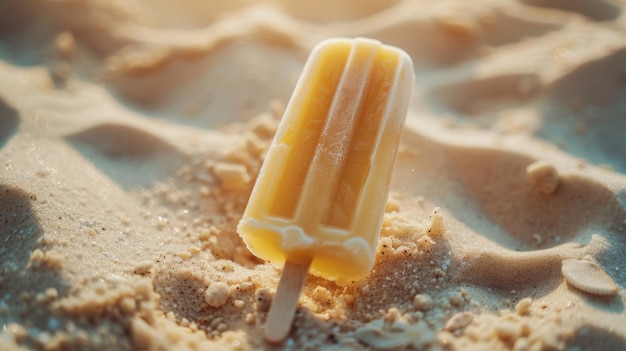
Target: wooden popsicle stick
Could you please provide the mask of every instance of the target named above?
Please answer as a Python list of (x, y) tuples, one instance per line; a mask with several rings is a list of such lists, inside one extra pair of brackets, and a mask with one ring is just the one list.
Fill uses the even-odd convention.
[(295, 314), (295, 311), (298, 305), (299, 297), (306, 281), (311, 260), (304, 263), (297, 263), (286, 261), (278, 286), (277, 290), (270, 309), (265, 329), (265, 339), (270, 342), (275, 343), (279, 343), (283, 341), (290, 331)]

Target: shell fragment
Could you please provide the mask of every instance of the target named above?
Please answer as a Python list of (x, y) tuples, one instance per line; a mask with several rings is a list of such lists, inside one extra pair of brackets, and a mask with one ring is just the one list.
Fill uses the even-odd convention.
[(575, 288), (589, 294), (604, 296), (608, 296), (616, 294), (618, 288), (617, 285), (609, 275), (601, 268), (593, 262), (588, 260), (567, 259), (562, 261), (562, 273), (568, 283)]

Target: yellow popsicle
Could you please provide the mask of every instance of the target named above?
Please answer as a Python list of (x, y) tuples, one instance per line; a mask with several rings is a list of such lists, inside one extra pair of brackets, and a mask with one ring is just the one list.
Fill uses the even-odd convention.
[(409, 56), (401, 50), (370, 39), (359, 38), (355, 39), (330, 39), (319, 44), (311, 53), (294, 91), (257, 179), (242, 219), (237, 230), (252, 253), (261, 258), (276, 264), (301, 265), (305, 274), (309, 264), (312, 273), (343, 283), (362, 279), (372, 268), (392, 172), (413, 86), (413, 67)]

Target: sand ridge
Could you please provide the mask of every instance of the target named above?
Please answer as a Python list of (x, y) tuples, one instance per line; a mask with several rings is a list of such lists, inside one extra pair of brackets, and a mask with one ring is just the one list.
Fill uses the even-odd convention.
[[(271, 349), (260, 334), (280, 271), (250, 255), (235, 230), (266, 151), (309, 50), (324, 37), (366, 35), (407, 50), (416, 64), (416, 87), (392, 184), (373, 271), (363, 280), (343, 287), (315, 276), (309, 276), (290, 338), (279, 349), (466, 349), (470, 350), (619, 349), (625, 348), (626, 256), (626, 121), (626, 77), (623, 2), (606, 0), (594, 2), (481, 0), (479, 7), (462, 1), (372, 1), (302, 7), (291, 1), (157, 1), (150, 7), (140, 1), (38, 1), (1, 4), (0, 23), (0, 251), (0, 349), (190, 349)], [(603, 296), (583, 291), (595, 283), (562, 275), (563, 263), (590, 259), (618, 288)]]

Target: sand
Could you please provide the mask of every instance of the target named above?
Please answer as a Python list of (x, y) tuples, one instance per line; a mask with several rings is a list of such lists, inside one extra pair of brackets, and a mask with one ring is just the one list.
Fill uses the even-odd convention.
[[(0, 0), (0, 350), (247, 350), (251, 349), (398, 350), (626, 350), (626, 85), (626, 3), (622, 0), (574, 1), (544, 0), (417, 1), (320, 1), (307, 6), (294, 1), (208, 1)], [(372, 272), (364, 280), (344, 286), (310, 275), (289, 338), (279, 347), (264, 343), (261, 332), (281, 271), (251, 255), (235, 231), (265, 153), (310, 49), (321, 39), (338, 36), (367, 36), (404, 48), (414, 59), (416, 83)]]

